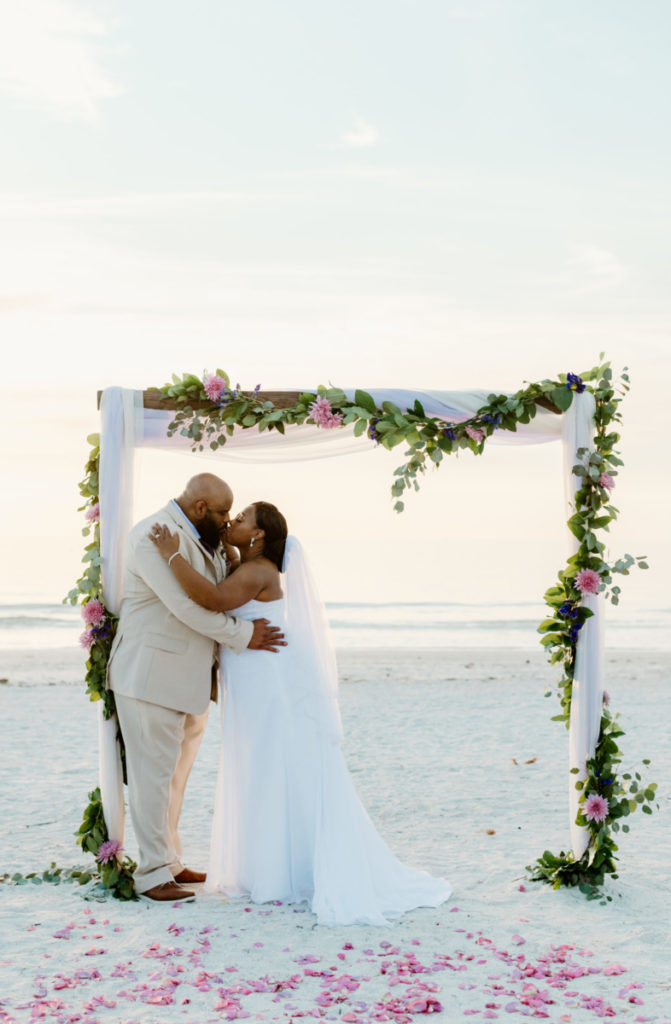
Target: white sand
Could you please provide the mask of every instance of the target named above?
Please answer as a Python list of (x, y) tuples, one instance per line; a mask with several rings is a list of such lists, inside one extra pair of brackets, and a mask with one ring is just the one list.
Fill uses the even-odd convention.
[[(632, 832), (621, 840), (620, 880), (607, 885), (612, 903), (587, 902), (579, 892), (526, 882), (524, 867), (545, 849), (567, 848), (567, 733), (549, 718), (559, 707), (542, 693), (557, 677), (541, 652), (479, 651), (341, 653), (341, 698), (348, 760), (361, 795), (382, 834), (402, 859), (451, 879), (455, 898), (440, 910), (415, 911), (389, 929), (317, 927), (305, 907), (259, 906), (202, 896), (195, 905), (169, 906), (85, 900), (86, 890), (72, 885), (0, 886), (0, 1022), (204, 1022), (248, 1016), (262, 1020), (411, 1021), (442, 1003), (443, 1020), (545, 1019), (553, 1024), (599, 1020), (671, 1022), (671, 971), (668, 966), (671, 923), (670, 822), (671, 772), (669, 654), (620, 653), (609, 657), (607, 687), (627, 733), (622, 742), (627, 767), (651, 757), (650, 778), (660, 784), (660, 813), (630, 818)], [(63, 684), (78, 675), (71, 651), (32, 657), (14, 651), (0, 661), (0, 702), (5, 738), (0, 766), (0, 819), (3, 831), (2, 871), (43, 870), (53, 860), (66, 867), (86, 861), (72, 839), (89, 789), (96, 784), (95, 713), (77, 687)], [(205, 865), (216, 766), (217, 716), (213, 714), (188, 792), (182, 828), (188, 865)]]

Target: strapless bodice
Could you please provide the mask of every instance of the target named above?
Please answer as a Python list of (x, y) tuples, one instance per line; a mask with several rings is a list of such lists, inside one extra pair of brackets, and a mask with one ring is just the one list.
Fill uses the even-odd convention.
[(270, 601), (262, 601), (253, 599), (236, 608), (230, 610), (229, 614), (239, 618), (251, 621), (261, 618), (269, 619), (273, 625), (279, 625), (284, 619), (284, 597)]

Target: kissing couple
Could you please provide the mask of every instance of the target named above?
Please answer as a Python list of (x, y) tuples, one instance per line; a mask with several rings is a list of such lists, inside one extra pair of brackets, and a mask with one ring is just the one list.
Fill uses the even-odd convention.
[[(134, 880), (137, 893), (151, 901), (192, 901), (196, 894), (187, 886), (204, 882), (206, 891), (246, 897), (253, 901), (307, 902), (321, 925), (384, 924), (412, 908), (442, 904), (452, 893), (448, 882), (402, 864), (382, 840), (359, 799), (344, 760), (337, 694), (337, 667), (325, 611), (301, 543), (288, 533), (285, 518), (272, 503), (256, 501), (231, 520), (232, 489), (216, 475), (202, 473), (189, 480), (182, 494), (157, 513), (138, 523), (129, 534), (124, 565), (124, 594), (108, 667), (108, 687), (113, 691), (126, 751), (129, 807), (140, 855)], [(210, 698), (216, 699), (218, 674), (222, 684), (222, 740), (207, 874), (184, 867), (178, 825), (187, 780), (205, 729)]]

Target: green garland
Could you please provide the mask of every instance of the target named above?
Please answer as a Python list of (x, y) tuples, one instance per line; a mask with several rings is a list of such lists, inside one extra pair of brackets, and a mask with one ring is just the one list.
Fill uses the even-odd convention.
[[(531, 384), (512, 395), (489, 395), (487, 404), (468, 420), (453, 424), (427, 415), (418, 400), (411, 410), (402, 410), (390, 401), (378, 407), (370, 394), (357, 389), (352, 402), (341, 389), (319, 387), (316, 393), (302, 393), (294, 406), (282, 410), (260, 397), (258, 387), (250, 394), (231, 388), (229, 376), (219, 369), (215, 375), (173, 375), (172, 383), (163, 386), (162, 395), (177, 402), (179, 408), (168, 429), (169, 436), (179, 433), (191, 441), (194, 452), (222, 447), (237, 427), (284, 431), (285, 425), (309, 422), (328, 428), (352, 425), (355, 436), (363, 435), (390, 450), (405, 443), (405, 460), (395, 471), (391, 492), (396, 512), (403, 512), (405, 491), (419, 490), (419, 477), (430, 467), (438, 468), (445, 456), (466, 449), (481, 455), (488, 440), (498, 430), (516, 431), (518, 424), (528, 424), (535, 416), (539, 405), (550, 405), (563, 412), (570, 408), (575, 394), (588, 389), (595, 397), (595, 432), (592, 452), (578, 450), (579, 463), (573, 471), (583, 482), (575, 497), (575, 511), (567, 525), (579, 541), (579, 549), (558, 575), (558, 583), (544, 595), (551, 614), (538, 628), (552, 664), (560, 663), (564, 672), (558, 686), (562, 712), (553, 719), (569, 723), (576, 645), (579, 632), (592, 612), (583, 605), (578, 573), (585, 569), (598, 574), (598, 591), (617, 605), (621, 588), (613, 584), (614, 574), (628, 575), (632, 565), (647, 569), (645, 558), (626, 555), (611, 564), (606, 559), (602, 531), (607, 532), (619, 513), (609, 498), (622, 462), (615, 448), (621, 437), (611, 426), (622, 422), (619, 406), (630, 386), (626, 367), (616, 383), (609, 362), (605, 362), (581, 374), (560, 374), (557, 379)], [(587, 850), (577, 863), (571, 853), (551, 854), (548, 850), (530, 869), (532, 879), (559, 885), (578, 885), (589, 898), (595, 898), (607, 874), (614, 875), (617, 847), (612, 834), (630, 829), (618, 821), (640, 807), (649, 814), (656, 790), (654, 782), (643, 787), (639, 773), (616, 774), (622, 757), (616, 740), (624, 733), (605, 705), (595, 755), (587, 764), (587, 779), (575, 783), (581, 794), (577, 823), (591, 830)], [(588, 799), (597, 796), (606, 801), (607, 809), (601, 821), (584, 815), (595, 813)], [(603, 815), (603, 803), (596, 808)]]
[(87, 869), (79, 867), (67, 868), (58, 867), (54, 861), (44, 872), (33, 872), (23, 875), (19, 872), (0, 874), (0, 882), (12, 885), (23, 885), (29, 882), (36, 884), (49, 883), (58, 885), (64, 882), (76, 882), (82, 886), (96, 879), (101, 890), (111, 890), (114, 896), (122, 900), (134, 899), (133, 872), (137, 865), (127, 857), (121, 864), (116, 854), (100, 859), (100, 851), (108, 837), (103, 814), (100, 791), (97, 787), (89, 796), (90, 802), (85, 811), (82, 823), (76, 835), (78, 843), (84, 851), (93, 854), (97, 863), (97, 870)]
[[(327, 429), (353, 425), (353, 433), (389, 450), (405, 443), (404, 461), (395, 471), (391, 492), (396, 512), (403, 511), (405, 491), (419, 490), (419, 477), (447, 456), (466, 449), (481, 455), (489, 438), (498, 430), (515, 431), (535, 417), (539, 404), (567, 411), (576, 392), (591, 391), (596, 402), (594, 451), (580, 450), (574, 472), (583, 482), (575, 497), (575, 511), (568, 523), (580, 546), (558, 575), (558, 582), (544, 595), (551, 615), (538, 626), (551, 663), (560, 664), (564, 673), (557, 686), (562, 712), (553, 719), (569, 723), (576, 645), (579, 633), (591, 612), (581, 603), (588, 580), (614, 604), (618, 604), (620, 588), (612, 583), (615, 574), (627, 575), (632, 567), (648, 568), (644, 558), (627, 555), (610, 564), (601, 537), (619, 513), (609, 500), (621, 462), (615, 448), (621, 437), (611, 426), (622, 421), (619, 406), (630, 385), (626, 370), (615, 383), (609, 362), (581, 374), (560, 374), (557, 379), (531, 384), (512, 395), (489, 394), (487, 404), (468, 420), (455, 423), (428, 416), (418, 400), (410, 411), (386, 401), (379, 408), (370, 393), (357, 389), (352, 402), (340, 388), (324, 387), (300, 395), (292, 407), (278, 408), (260, 395), (260, 385), (251, 393), (232, 388), (224, 370), (199, 378), (192, 374), (176, 375), (160, 391), (179, 407), (168, 429), (168, 437), (178, 433), (190, 440), (193, 452), (223, 447), (236, 428), (284, 432), (287, 425), (310, 423)], [(545, 853), (530, 869), (533, 880), (578, 887), (590, 898), (597, 896), (607, 874), (616, 877), (614, 832), (630, 830), (628, 824), (619, 822), (638, 808), (649, 814), (656, 796), (656, 783), (643, 784), (639, 773), (617, 775), (622, 756), (616, 740), (624, 734), (605, 704), (595, 755), (587, 764), (587, 778), (575, 784), (581, 793), (577, 823), (590, 829), (588, 849), (578, 862), (568, 853)], [(84, 528), (84, 535), (94, 534), (83, 555), (88, 567), (66, 600), (84, 606), (94, 599), (100, 605), (89, 609), (89, 626), (83, 638), (89, 649), (86, 678), (90, 700), (105, 700), (105, 717), (114, 713), (113, 695), (105, 689), (105, 672), (116, 621), (101, 603), (99, 529), (97, 518), (99, 436), (90, 436), (92, 449), (80, 487), (93, 527)], [(77, 842), (96, 856), (107, 838), (98, 790), (91, 794)], [(122, 899), (132, 897), (132, 861), (97, 862), (103, 883)]]
[[(106, 688), (107, 663), (119, 619), (103, 605), (102, 594), (100, 537), (99, 526), (99, 462), (100, 458), (99, 435), (93, 434), (86, 438), (91, 448), (85, 468), (85, 476), (78, 486), (85, 503), (78, 510), (86, 513), (87, 524), (82, 531), (83, 536), (92, 538), (85, 546), (82, 562), (87, 566), (63, 603), (81, 604), (83, 617), (87, 626), (80, 638), (81, 645), (88, 650), (85, 679), (87, 692), (91, 702), (103, 701), (103, 717), (109, 720), (115, 713), (114, 694)], [(104, 820), (100, 790), (96, 788), (89, 796), (89, 803), (85, 809), (81, 826), (75, 834), (82, 849), (95, 857), (97, 870), (79, 877), (81, 884), (96, 876), (105, 889), (110, 889), (115, 897), (125, 901), (134, 898), (133, 873), (137, 865), (129, 856), (121, 858), (121, 847), (110, 849), (110, 839)], [(118, 733), (123, 761), (124, 751), (121, 734)]]

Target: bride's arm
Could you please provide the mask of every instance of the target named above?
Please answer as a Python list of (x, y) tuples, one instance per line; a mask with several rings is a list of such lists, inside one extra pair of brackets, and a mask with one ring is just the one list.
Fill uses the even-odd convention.
[(236, 572), (219, 583), (215, 584), (193, 568), (179, 552), (179, 538), (177, 533), (171, 534), (168, 528), (155, 523), (148, 535), (163, 558), (168, 563), (177, 580), (189, 598), (199, 605), (211, 611), (226, 611), (238, 607), (257, 596), (267, 584), (262, 566), (257, 566), (253, 562), (240, 566)]

